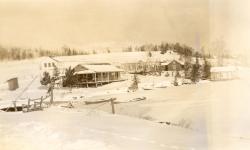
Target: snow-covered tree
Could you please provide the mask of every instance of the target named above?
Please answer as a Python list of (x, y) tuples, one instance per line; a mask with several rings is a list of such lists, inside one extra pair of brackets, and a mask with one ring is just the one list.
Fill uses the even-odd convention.
[(140, 81), (139, 80), (138, 76), (135, 74), (134, 75), (132, 81), (132, 83), (130, 87), (130, 89), (134, 91), (138, 90), (138, 85)]

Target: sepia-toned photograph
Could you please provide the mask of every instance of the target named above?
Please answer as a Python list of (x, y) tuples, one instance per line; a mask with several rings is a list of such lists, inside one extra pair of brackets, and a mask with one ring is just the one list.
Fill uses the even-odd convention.
[(244, 0), (0, 0), (0, 150), (250, 150), (250, 11), (250, 1)]

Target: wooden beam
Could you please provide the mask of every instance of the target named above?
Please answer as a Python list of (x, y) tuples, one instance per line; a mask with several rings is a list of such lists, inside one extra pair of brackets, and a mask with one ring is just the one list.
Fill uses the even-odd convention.
[(103, 81), (104, 81), (103, 77), (103, 73), (101, 71), (101, 86)]

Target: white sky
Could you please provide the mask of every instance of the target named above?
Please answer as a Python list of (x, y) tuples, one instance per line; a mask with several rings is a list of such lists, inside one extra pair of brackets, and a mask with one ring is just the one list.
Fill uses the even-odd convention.
[(195, 47), (197, 45), (197, 38), (200, 38), (200, 45), (211, 46), (210, 44), (217, 40), (224, 40), (227, 46), (234, 50), (234, 52), (245, 52), (250, 49), (248, 42), (250, 35), (250, 13), (247, 12), (250, 4), (247, 0), (152, 0), (52, 0), (0, 0), (0, 44), (12, 46), (59, 48), (66, 44), (77, 48), (118, 47), (129, 44), (148, 43), (156, 43), (165, 41), (185, 43)]

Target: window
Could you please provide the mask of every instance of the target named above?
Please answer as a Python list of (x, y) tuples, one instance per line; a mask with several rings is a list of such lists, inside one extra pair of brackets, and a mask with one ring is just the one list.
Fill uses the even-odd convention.
[(44, 67), (46, 68), (47, 67), (47, 63), (44, 63)]
[(48, 63), (48, 67), (51, 67), (51, 63)]

